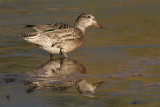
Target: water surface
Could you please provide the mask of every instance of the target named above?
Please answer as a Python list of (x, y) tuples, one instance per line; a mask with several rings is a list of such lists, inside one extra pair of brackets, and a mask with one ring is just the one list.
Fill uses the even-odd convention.
[[(0, 106), (11, 107), (21, 107), (36, 106), (40, 107), (75, 106), (75, 105), (82, 106), (94, 106), (117, 107), (133, 107), (131, 106), (141, 107), (145, 106), (150, 107), (156, 107), (160, 106), (159, 102), (160, 100), (160, 53), (160, 41), (159, 37), (160, 31), (160, 1), (156, 0), (88, 0), (89, 1), (83, 0), (78, 1), (70, 0), (38, 0), (40, 1), (32, 0), (0, 0), (0, 20), (1, 18), (0, 28)], [(107, 31), (93, 27), (87, 28), (86, 35), (87, 35), (85, 44), (79, 48), (69, 53), (70, 59), (59, 58), (62, 56), (56, 56), (54, 60), (49, 61), (49, 54), (40, 49), (34, 45), (16, 37), (17, 35), (22, 29), (22, 25), (27, 24), (41, 24), (57, 22), (67, 23), (73, 25), (78, 15), (83, 12), (92, 13), (98, 21), (107, 27)], [(92, 86), (98, 84), (93, 93), (87, 94), (80, 89), (82, 81), (87, 86)], [(52, 74), (52, 78), (47, 76)], [(38, 83), (38, 87), (34, 85)]]

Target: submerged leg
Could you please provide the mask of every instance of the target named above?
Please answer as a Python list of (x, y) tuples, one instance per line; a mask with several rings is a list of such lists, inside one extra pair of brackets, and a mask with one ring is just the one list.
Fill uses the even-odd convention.
[(68, 57), (68, 55), (66, 54), (62, 48), (60, 50), (61, 54), (62, 54), (66, 57)]
[(67, 57), (69, 56), (67, 54), (63, 52), (63, 54), (66, 58)]
[(53, 57), (53, 54), (51, 52), (50, 54), (50, 59), (54, 58)]

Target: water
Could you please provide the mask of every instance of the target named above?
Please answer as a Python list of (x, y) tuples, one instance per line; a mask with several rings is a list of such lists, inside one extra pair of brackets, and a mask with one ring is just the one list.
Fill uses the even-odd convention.
[[(159, 37), (160, 31), (160, 1), (156, 0), (91, 0), (82, 0), (78, 1), (70, 0), (38, 0), (40, 1), (32, 0), (0, 0), (0, 7), (0, 57), (0, 106), (4, 107), (21, 107), (36, 106), (40, 107), (75, 106), (94, 106), (117, 107), (145, 107), (143, 106), (152, 107), (159, 107), (160, 95), (160, 65), (160, 41)], [(87, 39), (84, 45), (68, 54), (71, 58), (67, 59), (59, 58), (62, 56), (56, 56), (55, 60), (49, 61), (49, 55), (45, 52), (32, 44), (25, 41), (17, 37), (17, 34), (21, 31), (24, 24), (42, 24), (56, 22), (61, 22), (73, 25), (78, 15), (83, 12), (92, 13), (100, 23), (106, 26), (108, 30), (107, 31), (93, 27), (88, 28), (86, 33)], [(81, 87), (80, 83), (84, 83), (86, 87), (98, 84), (100, 85), (95, 89), (93, 93), (84, 93)], [(52, 78), (47, 76), (52, 74)], [(34, 85), (38, 83), (38, 88)]]

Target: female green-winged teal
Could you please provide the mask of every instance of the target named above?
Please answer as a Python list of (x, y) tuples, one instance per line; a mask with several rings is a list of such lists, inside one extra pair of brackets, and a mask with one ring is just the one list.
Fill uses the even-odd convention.
[(87, 82), (86, 77), (85, 79), (86, 75), (85, 74), (87, 73), (86, 68), (80, 63), (74, 60), (72, 60), (68, 58), (59, 58), (57, 59), (51, 59), (45, 63), (43, 64), (35, 70), (30, 71), (25, 74), (26, 76), (25, 85), (27, 85), (30, 87), (27, 89), (27, 93), (35, 90), (48, 89), (56, 90), (60, 90), (62, 91), (72, 87), (75, 85), (76, 86), (78, 91), (83, 94), (94, 93), (95, 93), (96, 89), (104, 83), (106, 82), (102, 81), (94, 83)]
[(62, 54), (66, 57), (68, 57), (66, 53), (67, 53), (77, 48), (82, 45), (85, 40), (85, 29), (90, 26), (96, 26), (100, 28), (105, 28), (97, 22), (94, 16), (90, 14), (82, 13), (77, 19), (75, 23), (74, 27), (72, 27), (66, 24), (61, 23), (57, 23), (41, 25), (26, 25), (25, 27), (25, 31), (19, 36), (24, 38), (23, 39), (27, 41), (35, 44), (39, 46), (43, 49), (51, 53), (50, 55), (52, 56), (52, 54)]

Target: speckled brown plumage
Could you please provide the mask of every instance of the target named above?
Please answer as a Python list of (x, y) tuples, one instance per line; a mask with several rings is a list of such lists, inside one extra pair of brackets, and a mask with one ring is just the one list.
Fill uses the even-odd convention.
[(20, 38), (21, 37), (29, 42), (36, 44), (42, 48), (43, 49), (51, 53), (52, 54), (62, 54), (66, 57), (68, 56), (65, 54), (77, 48), (83, 44), (85, 40), (85, 29), (90, 26), (94, 25), (102, 28), (103, 27), (99, 24), (97, 22), (93, 15), (82, 13), (77, 19), (75, 23), (75, 26), (73, 27), (67, 24), (59, 23), (48, 24), (42, 25), (27, 25), (24, 27), (24, 31), (20, 34)]

